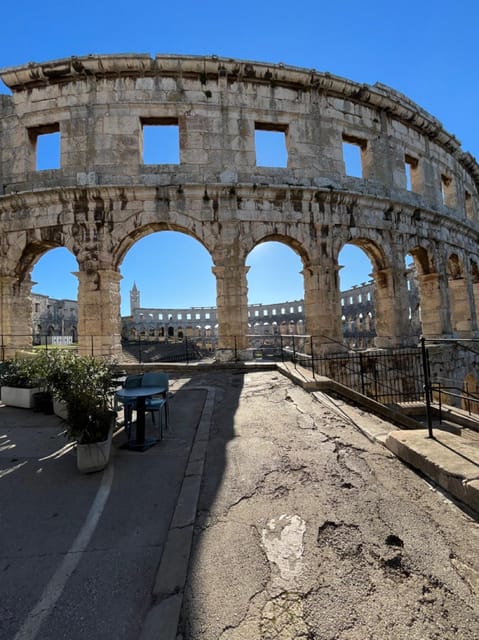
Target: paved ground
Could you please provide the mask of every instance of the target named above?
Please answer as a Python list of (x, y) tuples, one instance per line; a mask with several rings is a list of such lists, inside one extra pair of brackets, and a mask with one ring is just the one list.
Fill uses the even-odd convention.
[[(66, 451), (54, 418), (0, 406), (0, 639), (128, 639), (237, 640), (468, 639), (479, 638), (479, 530), (478, 521), (392, 455), (384, 446), (370, 441), (353, 423), (370, 423), (371, 432), (386, 433), (392, 426), (359, 410), (304, 391), (277, 372), (239, 374), (223, 371), (174, 380), (171, 410), (173, 428), (162, 444), (142, 454), (115, 448), (112, 462), (106, 472), (83, 477), (75, 471), (73, 451)], [(118, 433), (117, 446), (125, 435)]]
[(293, 386), (280, 375), (256, 373), (223, 381), (223, 395), (231, 400), (216, 403), (196, 529), (180, 627), (184, 640), (354, 639), (479, 638), (479, 527), (473, 520), (380, 445), (372, 443), (328, 403), (322, 404), (298, 387)]
[(194, 437), (205, 404), (206, 390), (188, 388), (171, 399), (171, 419), (174, 426), (161, 444), (141, 453), (119, 449), (126, 439), (123, 429), (115, 436), (112, 462), (105, 472), (85, 476), (77, 473), (75, 453), (66, 443), (59, 418), (0, 405), (0, 639), (7, 640), (16, 639), (67, 640), (139, 638), (142, 624), (151, 603), (151, 591), (182, 485)]

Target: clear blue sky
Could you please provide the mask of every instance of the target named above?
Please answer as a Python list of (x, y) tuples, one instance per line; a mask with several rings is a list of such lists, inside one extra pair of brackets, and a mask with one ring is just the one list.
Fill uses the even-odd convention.
[[(370, 84), (379, 81), (401, 91), (441, 121), (446, 129), (460, 140), (464, 149), (479, 158), (479, 128), (477, 124), (479, 97), (478, 31), (479, 5), (476, 0), (428, 0), (394, 3), (383, 0), (346, 0), (336, 3), (313, 0), (291, 3), (283, 0), (230, 2), (216, 0), (136, 3), (123, 0), (85, 0), (81, 3), (28, 0), (21, 2), (4, 2), (1, 14), (0, 68), (90, 53), (176, 53), (223, 56), (314, 68)], [(126, 256), (122, 266), (122, 314), (129, 311), (128, 293), (134, 280), (140, 290), (142, 306), (195, 306), (215, 304), (215, 288), (210, 259), (204, 249), (192, 239), (170, 232), (164, 232), (139, 241)], [(249, 302), (268, 302), (297, 299), (303, 296), (300, 259), (286, 247), (264, 244), (250, 255)], [(56, 249), (40, 259), (31, 275), (39, 284), (33, 290), (55, 297), (76, 298), (77, 279), (67, 274), (77, 270), (76, 260)], [(342, 289), (368, 279), (370, 263), (354, 250), (342, 256)]]

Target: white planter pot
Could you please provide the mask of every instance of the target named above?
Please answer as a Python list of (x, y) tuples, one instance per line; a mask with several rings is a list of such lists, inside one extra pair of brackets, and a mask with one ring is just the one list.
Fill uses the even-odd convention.
[(40, 388), (26, 388), (2, 386), (1, 389), (1, 399), (6, 405), (23, 408), (33, 408), (33, 395), (39, 392)]
[(102, 470), (108, 465), (111, 454), (112, 431), (111, 429), (107, 440), (101, 442), (88, 444), (77, 444), (77, 468), (82, 473), (90, 473)]
[(53, 402), (53, 410), (55, 415), (63, 419), (64, 420), (66, 420), (68, 416), (68, 412), (66, 403), (60, 400), (54, 399)]

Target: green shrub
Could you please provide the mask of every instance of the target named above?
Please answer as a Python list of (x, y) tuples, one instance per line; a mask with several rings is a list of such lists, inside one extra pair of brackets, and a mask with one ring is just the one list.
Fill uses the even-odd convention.
[(69, 438), (82, 443), (97, 442), (106, 439), (115, 414), (112, 410), (112, 401), (114, 386), (114, 377), (111, 365), (104, 360), (87, 356), (79, 356), (71, 352), (58, 350), (48, 354), (45, 370), (47, 383), (55, 398), (66, 403), (68, 414), (67, 421)]
[(13, 360), (9, 360), (2, 363), (0, 370), (0, 386), (4, 386), (26, 388), (33, 388), (39, 386), (43, 377), (41, 372), (38, 367), (38, 363), (35, 357), (31, 358), (21, 358)]

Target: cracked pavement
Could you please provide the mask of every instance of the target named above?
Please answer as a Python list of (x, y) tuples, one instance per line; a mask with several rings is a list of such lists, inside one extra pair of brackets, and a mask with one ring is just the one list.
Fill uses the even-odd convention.
[(323, 403), (276, 372), (247, 373), (220, 372), (204, 374), (205, 382), (216, 387), (216, 401), (195, 528), (194, 541), (177, 640), (284, 640), (445, 639), (468, 639), (479, 638), (479, 523), (379, 444), (370, 442), (332, 403)]

